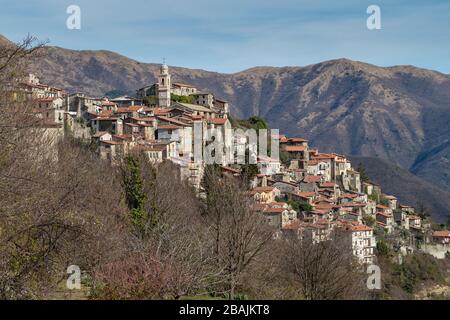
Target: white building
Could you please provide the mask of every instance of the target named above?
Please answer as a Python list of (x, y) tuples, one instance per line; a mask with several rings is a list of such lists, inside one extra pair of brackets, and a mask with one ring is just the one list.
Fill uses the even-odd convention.
[(173, 83), (171, 90), (172, 93), (179, 96), (187, 96), (198, 93), (197, 92), (197, 89), (193, 86), (187, 84), (177, 83)]
[(373, 229), (365, 225), (359, 225), (350, 227), (352, 246), (354, 256), (358, 258), (361, 263), (368, 264), (372, 264), (374, 256), (374, 249), (376, 246), (376, 241), (373, 235)]
[(374, 249), (376, 246), (376, 240), (373, 234), (373, 229), (365, 225), (361, 224), (344, 223), (341, 227), (343, 231), (348, 233), (351, 244), (353, 255), (357, 258), (360, 263), (367, 264), (372, 264), (374, 256)]

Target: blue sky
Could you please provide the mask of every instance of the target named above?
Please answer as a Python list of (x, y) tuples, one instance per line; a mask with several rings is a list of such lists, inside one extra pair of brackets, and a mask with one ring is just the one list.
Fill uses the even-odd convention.
[[(103, 49), (114, 51), (140, 61), (160, 63), (165, 56), (167, 64), (230, 73), (256, 66), (302, 66), (326, 60), (344, 57), (384, 66), (410, 64), (450, 74), (450, 1), (434, 0), (338, 0), (225, 0), (94, 0), (34, 0), (22, 1), (0, 0), (0, 33), (16, 42), (29, 33), (43, 40), (48, 39), (51, 45), (74, 49), (92, 50)], [(370, 31), (366, 27), (367, 7), (372, 4), (380, 5), (382, 29)], [(66, 29), (67, 7), (74, 4), (81, 8), (81, 30), (70, 30)]]

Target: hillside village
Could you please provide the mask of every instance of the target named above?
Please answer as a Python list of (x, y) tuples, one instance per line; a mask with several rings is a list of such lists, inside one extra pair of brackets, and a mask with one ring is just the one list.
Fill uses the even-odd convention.
[[(268, 157), (258, 157), (257, 162), (258, 173), (253, 176), (246, 195), (253, 200), (252, 211), (267, 217), (267, 223), (277, 228), (274, 238), (293, 233), (309, 241), (316, 242), (331, 239), (334, 230), (349, 236), (349, 248), (362, 264), (376, 263), (375, 250), (380, 239), (389, 239), (399, 253), (407, 254), (421, 249), (442, 259), (450, 252), (450, 230), (433, 231), (430, 219), (409, 204), (400, 203), (394, 195), (384, 194), (380, 186), (372, 182), (343, 155), (332, 153), (324, 153), (310, 145), (306, 139), (299, 137), (288, 137), (281, 134), (279, 140), (281, 160)], [(223, 133), (226, 148), (230, 149), (243, 136), (228, 136), (234, 122), (230, 115), (228, 103), (209, 92), (204, 92), (191, 85), (172, 82), (168, 66), (164, 64), (161, 68), (157, 83), (138, 89), (135, 97), (125, 96), (110, 99), (102, 97), (90, 97), (82, 93), (67, 93), (62, 89), (43, 84), (32, 74), (23, 82), (22, 87), (29, 97), (38, 100), (38, 107), (33, 111), (56, 137), (68, 135), (92, 145), (100, 157), (113, 165), (128, 154), (135, 152), (144, 153), (150, 161), (156, 163), (170, 161), (179, 166), (181, 175), (201, 194), (202, 190), (202, 179), (206, 164), (201, 160), (195, 159), (193, 141), (198, 137), (204, 142), (207, 129), (213, 128)], [(220, 167), (223, 174), (240, 177), (242, 173), (242, 167), (224, 159)]]

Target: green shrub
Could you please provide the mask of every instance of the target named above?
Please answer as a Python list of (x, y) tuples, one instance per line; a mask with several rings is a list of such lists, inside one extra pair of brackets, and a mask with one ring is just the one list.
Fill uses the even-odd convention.
[(180, 96), (175, 94), (171, 94), (171, 100), (175, 102), (185, 103), (194, 104), (195, 102), (195, 97), (193, 96)]
[(305, 211), (310, 211), (312, 210), (312, 206), (309, 203), (291, 199), (286, 202), (291, 206), (293, 210), (294, 210), (298, 213)]
[(280, 162), (285, 165), (289, 165), (290, 160), (288, 152), (282, 151), (280, 151), (279, 154)]
[(403, 266), (400, 267), (400, 276), (401, 286), (403, 290), (410, 294), (414, 293), (414, 291), (416, 284), (416, 277), (414, 273), (408, 268), (403, 265)]
[(249, 118), (248, 121), (252, 126), (253, 128), (258, 129), (269, 129), (269, 126), (267, 122), (262, 118), (258, 116), (253, 116)]
[(377, 243), (376, 248), (379, 255), (383, 256), (387, 256), (389, 255), (391, 250), (390, 250), (389, 246), (385, 241), (381, 240), (380, 239)]
[(375, 226), (375, 222), (376, 222), (374, 218), (368, 215), (364, 215), (363, 218), (363, 223), (368, 226), (373, 227)]
[(413, 253), (415, 254), (405, 257), (402, 265), (396, 268), (400, 278), (401, 287), (408, 293), (414, 293), (418, 284), (428, 282), (443, 284), (446, 280), (446, 268), (439, 263), (443, 262), (438, 260), (430, 255), (422, 253)]
[(156, 96), (147, 96), (143, 98), (143, 101), (145, 105), (149, 106), (153, 106), (158, 104), (158, 97)]

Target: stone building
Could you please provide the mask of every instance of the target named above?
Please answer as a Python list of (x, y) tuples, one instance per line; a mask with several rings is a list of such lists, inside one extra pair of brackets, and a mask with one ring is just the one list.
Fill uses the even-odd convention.
[(159, 106), (163, 108), (167, 108), (170, 107), (171, 101), (171, 77), (168, 70), (168, 66), (165, 64), (163, 64), (160, 69), (160, 73), (158, 76), (158, 98)]

